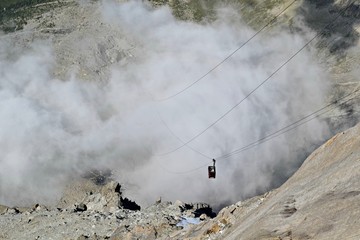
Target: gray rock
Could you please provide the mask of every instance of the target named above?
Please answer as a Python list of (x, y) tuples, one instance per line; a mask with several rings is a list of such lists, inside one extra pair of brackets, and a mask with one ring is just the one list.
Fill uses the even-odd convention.
[(104, 211), (107, 205), (106, 197), (99, 193), (95, 194), (90, 195), (84, 199), (85, 204), (86, 203), (89, 210)]
[(127, 213), (125, 211), (119, 210), (115, 212), (115, 215), (117, 219), (122, 220), (126, 218), (127, 218)]
[(43, 210), (47, 211), (48, 209), (46, 206), (38, 204), (36, 204), (32, 207), (32, 211), (43, 211)]
[(65, 209), (70, 208), (77, 203), (81, 202), (87, 205), (88, 210), (101, 211), (103, 212), (112, 210), (112, 212), (116, 211), (119, 207), (119, 202), (121, 195), (120, 184), (114, 181), (108, 181), (103, 185), (97, 185), (92, 181), (88, 179), (80, 179), (68, 185), (65, 189), (62, 197), (57, 207)]
[(205, 214), (201, 214), (199, 218), (202, 222), (203, 221), (207, 219), (207, 215)]
[(18, 209), (14, 208), (8, 208), (6, 212), (8, 214), (16, 214), (20, 213)]
[(181, 232), (181, 238), (192, 239), (223, 239), (227, 240), (234, 239), (293, 239), (357, 239), (360, 235), (360, 223), (358, 219), (360, 212), (360, 137), (360, 123), (344, 133), (339, 133), (328, 141), (309, 156), (297, 172), (284, 184), (279, 188), (271, 192), (238, 203), (222, 209), (215, 218), (207, 222), (202, 226), (197, 226)]
[(0, 214), (3, 214), (7, 211), (8, 207), (4, 206), (5, 205), (0, 205)]
[(87, 210), (87, 208), (86, 204), (82, 203), (78, 204), (75, 206), (75, 212), (83, 212)]
[(184, 203), (182, 201), (178, 200), (176, 200), (174, 204), (176, 206), (180, 208), (180, 207), (184, 206)]

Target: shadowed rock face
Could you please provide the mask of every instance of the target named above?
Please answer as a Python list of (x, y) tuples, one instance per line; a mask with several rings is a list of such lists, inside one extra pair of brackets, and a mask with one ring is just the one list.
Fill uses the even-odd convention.
[(137, 204), (135, 203), (137, 202), (132, 201), (127, 198), (122, 198), (121, 196), (120, 201), (120, 206), (125, 209), (136, 211), (140, 210), (142, 208)]
[(207, 223), (192, 229), (186, 233), (181, 232), (176, 236), (188, 237), (192, 239), (238, 239), (358, 239), (360, 235), (360, 223), (358, 219), (360, 211), (360, 123), (353, 128), (338, 134), (329, 140), (309, 156), (297, 172), (284, 184), (279, 188), (268, 193), (227, 207), (220, 211), (217, 217)]
[(327, 46), (330, 52), (340, 54), (349, 48), (356, 45), (359, 39), (359, 34), (356, 30), (356, 25), (360, 23), (360, 3), (356, 1), (342, 1), (341, 4), (337, 1), (331, 0), (317, 1), (305, 0), (298, 11), (304, 18), (307, 25), (320, 34), (321, 32), (324, 42), (319, 43)]

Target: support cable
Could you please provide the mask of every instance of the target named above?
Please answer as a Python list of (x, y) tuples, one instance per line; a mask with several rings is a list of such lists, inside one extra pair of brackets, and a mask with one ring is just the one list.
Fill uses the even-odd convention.
[(196, 80), (181, 90), (174, 94), (162, 99), (156, 100), (159, 102), (166, 101), (177, 96), (178, 95), (184, 92), (200, 81), (206, 77), (234, 55), (234, 54), (246, 45), (253, 39), (258, 35), (271, 24), (282, 14), (296, 2), (298, 0), (294, 0), (286, 7), (272, 19), (259, 30), (246, 41), (228, 55), (221, 61), (204, 74)]
[(323, 28), (321, 32), (319, 32), (298, 50), (288, 59), (284, 62), (271, 74), (263, 81), (252, 90), (243, 98), (236, 104), (232, 107), (229, 109), (216, 120), (211, 124), (193, 137), (176, 148), (172, 150), (158, 155), (159, 156), (164, 156), (172, 153), (182, 148), (203, 134), (219, 122), (236, 108), (262, 86), (269, 80), (285, 66), (301, 52), (308, 46), (310, 45), (310, 43), (318, 37), (321, 36), (325, 29), (326, 29), (338, 19), (341, 15), (341, 13), (345, 12), (352, 4), (353, 6), (353, 2), (346, 7), (346, 8), (339, 12), (335, 18)]
[[(335, 109), (336, 106), (339, 106), (347, 103), (359, 96), (354, 96), (346, 100), (345, 99), (359, 92), (360, 92), (360, 88), (351, 93), (344, 96), (336, 100), (317, 110), (288, 125), (269, 134), (264, 137), (242, 147), (235, 149), (228, 153), (217, 157), (216, 160), (223, 160), (248, 150), (264, 143), (284, 134), (293, 130), (331, 111)], [(210, 162), (200, 166), (186, 171), (172, 172), (170, 173), (179, 174), (185, 174), (193, 172), (205, 167), (212, 162), (208, 161)], [(322, 111), (326, 109), (326, 111)]]

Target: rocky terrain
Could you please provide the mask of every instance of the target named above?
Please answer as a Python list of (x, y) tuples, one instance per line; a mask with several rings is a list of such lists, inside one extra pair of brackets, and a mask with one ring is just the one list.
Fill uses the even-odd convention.
[(49, 207), (37, 204), (31, 207), (10, 207), (1, 206), (0, 228), (1, 230), (0, 239), (21, 239), (25, 236), (29, 239), (156, 239), (162, 237), (167, 237), (174, 231), (185, 228), (193, 224), (198, 224), (202, 221), (206, 221), (210, 218), (215, 216), (210, 206), (204, 203), (184, 203), (178, 200), (174, 203), (168, 202), (162, 202), (160, 199), (153, 205), (143, 209), (133, 201), (123, 196), (120, 184), (108, 179), (104, 182), (84, 178), (74, 182), (65, 189), (64, 194), (57, 206)]
[(178, 201), (174, 203), (158, 201), (151, 206), (142, 209), (134, 202), (121, 195), (121, 185), (109, 179), (105, 182), (97, 180), (83, 179), (76, 181), (67, 187), (57, 207), (49, 207), (37, 205), (27, 208), (1, 206), (0, 225), (0, 239), (21, 239), (25, 236), (29, 239), (270, 239), (358, 239), (360, 235), (360, 223), (358, 217), (360, 213), (360, 170), (360, 137), (360, 124), (348, 130), (339, 133), (330, 139), (308, 157), (298, 171), (282, 186), (265, 194), (226, 207), (219, 212), (216, 217), (209, 205), (202, 203), (189, 204)]
[(360, 223), (358, 219), (360, 212), (359, 201), (360, 197), (359, 184), (360, 173), (359, 148), (360, 141), (359, 137), (360, 127), (359, 124), (349, 130), (339, 133), (330, 139), (308, 157), (298, 171), (285, 183), (279, 188), (265, 194), (232, 205), (221, 210), (216, 218), (191, 228), (186, 233), (182, 232), (178, 233), (178, 239), (360, 239)]
[[(135, 200), (125, 195), (121, 184), (113, 180), (111, 171), (103, 172), (95, 170), (80, 177), (72, 179), (64, 190), (61, 199), (55, 204), (46, 206), (41, 203), (30, 206), (0, 206), (0, 239), (158, 239), (335, 239), (360, 239), (360, 223), (358, 217), (360, 213), (360, 137), (360, 125), (344, 130), (357, 123), (360, 115), (359, 98), (355, 98), (345, 104), (339, 106), (325, 117), (335, 135), (308, 157), (296, 173), (280, 187), (262, 195), (238, 202), (222, 209), (216, 215), (207, 203), (185, 203), (179, 200), (172, 202), (160, 199), (149, 206), (139, 206)], [(26, 49), (36, 40), (50, 41), (53, 45), (57, 64), (52, 72), (55, 78), (66, 80), (73, 72), (80, 80), (106, 82), (110, 75), (110, 68), (116, 64), (122, 66), (131, 61), (135, 61), (141, 50), (141, 46), (118, 28), (101, 19), (101, 1), (59, 1), (38, 1), (31, 5), (19, 6), (12, 13), (7, 5), (1, 11), (1, 29), (5, 32), (0, 38), (10, 42), (14, 48)], [(296, 25), (294, 20), (298, 17), (302, 18), (307, 27), (319, 32), (323, 30), (316, 24), (327, 21), (336, 14), (344, 10), (337, 25), (329, 30), (317, 44), (316, 49), (319, 62), (327, 67), (330, 74), (332, 87), (328, 97), (331, 101), (358, 89), (359, 81), (360, 46), (359, 42), (360, 26), (360, 4), (357, 0), (351, 8), (346, 8), (351, 1), (345, 0), (315, 2), (305, 0), (296, 2), (290, 10), (278, 20), (295, 31), (302, 31), (301, 26)], [(149, 1), (155, 8), (167, 4), (171, 7), (175, 16), (183, 21), (209, 22), (215, 20), (214, 9), (216, 1), (154, 1)], [(228, 1), (235, 5), (244, 18), (253, 29), (258, 29), (275, 16), (276, 12), (292, 1), (271, 0), (260, 6), (258, 1)]]

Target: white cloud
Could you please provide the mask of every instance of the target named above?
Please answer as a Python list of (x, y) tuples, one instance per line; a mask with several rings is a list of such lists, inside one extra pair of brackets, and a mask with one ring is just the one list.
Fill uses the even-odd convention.
[[(211, 161), (185, 147), (170, 155), (159, 157), (159, 153), (166, 152), (182, 144), (168, 130), (159, 118), (158, 113), (179, 138), (186, 142), (215, 121), (265, 79), (305, 43), (303, 38), (283, 30), (274, 29), (272, 34), (262, 34), (241, 49), (231, 58), (207, 77), (180, 95), (163, 102), (153, 101), (176, 93), (201, 76), (254, 34), (253, 30), (240, 21), (228, 21), (224, 13), (216, 22), (203, 25), (175, 20), (166, 6), (155, 10), (137, 1), (119, 4), (112, 2), (104, 3), (103, 13), (108, 23), (122, 30), (136, 45), (136, 58), (120, 66), (114, 66), (108, 84), (103, 87), (73, 78), (67, 81), (52, 79), (52, 69), (54, 62), (50, 44), (41, 42), (33, 44), (32, 48), (10, 59), (4, 44), (0, 52), (0, 74), (1, 78), (0, 99), (0, 202), (8, 204), (18, 204), (34, 201), (50, 201), (59, 197), (62, 184), (67, 177), (87, 168), (98, 167), (117, 169), (117, 179), (139, 186), (130, 193), (143, 203), (151, 203), (159, 196), (170, 200), (202, 201), (218, 204), (239, 199), (267, 189), (279, 178), (274, 171), (281, 165), (285, 175), (292, 171), (307, 151), (324, 138), (327, 133), (326, 123), (315, 120), (293, 132), (282, 136), (248, 151), (217, 163), (218, 177), (215, 181), (207, 179), (206, 167), (188, 174), (173, 174), (172, 172), (192, 170)], [(324, 98), (328, 89), (325, 75), (308, 50), (304, 50), (262, 87), (216, 125), (194, 140), (189, 145), (212, 157), (224, 154), (254, 141), (306, 115), (324, 105)]]

